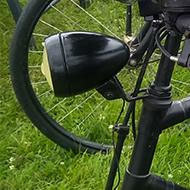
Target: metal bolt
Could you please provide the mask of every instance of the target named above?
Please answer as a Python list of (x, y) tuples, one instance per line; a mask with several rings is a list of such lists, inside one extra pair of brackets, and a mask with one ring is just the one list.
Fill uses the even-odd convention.
[(112, 91), (107, 91), (106, 93), (106, 97), (109, 99), (114, 97), (114, 95)]
[(190, 27), (189, 29), (184, 32), (186, 33), (184, 33), (187, 38), (190, 38)]
[(138, 64), (137, 63), (135, 59), (131, 59), (129, 63), (129, 65), (134, 67)]

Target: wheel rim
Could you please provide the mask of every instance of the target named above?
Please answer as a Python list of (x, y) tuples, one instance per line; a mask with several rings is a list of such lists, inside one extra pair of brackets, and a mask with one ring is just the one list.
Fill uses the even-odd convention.
[[(54, 6), (43, 15), (36, 27), (33, 33), (34, 40), (37, 46), (38, 50), (30, 50), (28, 55), (27, 48), (24, 49), (19, 57), (23, 57), (22, 60), (23, 64), (19, 64), (24, 73), (22, 73), (25, 82), (26, 88), (23, 92), (27, 90), (28, 95), (31, 101), (42, 116), (51, 124), (52, 128), (60, 133), (60, 137), (64, 138), (66, 136), (70, 139), (75, 141), (77, 145), (82, 143), (81, 147), (91, 147), (94, 151), (102, 149), (108, 150), (112, 147), (104, 144), (112, 145), (110, 126), (114, 125), (118, 115), (122, 106), (122, 100), (110, 101), (105, 100), (100, 94), (94, 90), (78, 96), (69, 98), (55, 98), (40, 70), (43, 46), (42, 43), (45, 37), (56, 32), (62, 32), (59, 28), (54, 26), (55, 21), (59, 20), (53, 12), (54, 11), (63, 17), (68, 19), (63, 10), (61, 11), (56, 8), (64, 8), (60, 3)], [(126, 91), (131, 91), (131, 87), (135, 80), (138, 70), (129, 71), (125, 68), (119, 73), (119, 77), (123, 83), (124, 87)], [(95, 32), (100, 32), (105, 33), (106, 30), (111, 35), (119, 36), (122, 39), (125, 32), (121, 33), (124, 29), (113, 29), (119, 31), (114, 33), (109, 29), (104, 27), (99, 22), (101, 21), (96, 21), (100, 26), (100, 30)], [(68, 22), (76, 26), (77, 30), (82, 30), (88, 21), (83, 19), (82, 27), (79, 27), (73, 19)], [(26, 33), (31, 34), (34, 26), (38, 18), (37, 14), (34, 20), (33, 18), (33, 24), (27, 29)], [(153, 73), (150, 69), (151, 75), (147, 75), (144, 85), (146, 86), (153, 78)], [(43, 131), (47, 136), (60, 145), (63, 146), (62, 142), (55, 137), (48, 136), (49, 132), (46, 134), (45, 130)], [(25, 35), (24, 43), (29, 44), (30, 36)], [(71, 27), (62, 20), (61, 26), (65, 26), (67, 29)], [(78, 9), (82, 10), (82, 12), (86, 14), (85, 10), (78, 7), (76, 3), (72, 4)], [(14, 70), (15, 64), (13, 65), (11, 74), (17, 77), (13, 70)], [(22, 87), (19, 87), (19, 89), (14, 89), (18, 95), (18, 91), (22, 91)], [(22, 97), (19, 95), (18, 100), (19, 98), (22, 105)], [(23, 106), (27, 113), (27, 105), (23, 105)], [(106, 14), (107, 19), (110, 23), (110, 17)], [(94, 31), (87, 26), (86, 30)], [(18, 82), (12, 82), (17, 86), (18, 86)], [(45, 8), (48, 4), (46, 1), (47, 4), (43, 3)], [(88, 9), (93, 9), (92, 5)], [(43, 12), (44, 8), (38, 12)], [(92, 16), (87, 16), (92, 20)], [(46, 18), (50, 22), (46, 23)], [(46, 25), (46, 30), (42, 27)], [(35, 119), (32, 119), (35, 125)], [(117, 6), (121, 6), (120, 2)], [(186, 82), (188, 86), (190, 82)], [(98, 100), (99, 104), (95, 104)], [(173, 83), (176, 83), (175, 78)], [(100, 9), (99, 5), (96, 6)], [(21, 34), (20, 37), (24, 38)], [(98, 2), (94, 2), (95, 5)], [(94, 9), (95, 13), (97, 9)], [(23, 69), (23, 65), (26, 67)], [(122, 116), (120, 121), (122, 122)], [(123, 5), (123, 10), (125, 10)], [(95, 142), (100, 144), (93, 143)], [(51, 14), (51, 21), (50, 19)]]

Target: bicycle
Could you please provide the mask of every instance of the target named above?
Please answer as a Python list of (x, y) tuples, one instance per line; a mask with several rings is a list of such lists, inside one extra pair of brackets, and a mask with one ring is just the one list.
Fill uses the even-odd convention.
[[(79, 8), (91, 18), (84, 21), (83, 26), (89, 27), (87, 21), (94, 19), (100, 25), (98, 33), (90, 32), (69, 32), (51, 35), (56, 31), (62, 32), (59, 28), (54, 26), (54, 23), (59, 24), (63, 29), (66, 24), (66, 30), (72, 24), (83, 30), (84, 28), (69, 18), (55, 6), (51, 5), (49, 1), (45, 0), (41, 1), (32, 0), (28, 4), (19, 21), (13, 37), (10, 58), (10, 68), (13, 85), (15, 92), (20, 103), (26, 113), (31, 120), (46, 136), (65, 149), (71, 149), (75, 152), (82, 151), (86, 151), (90, 153), (94, 153), (98, 151), (105, 153), (113, 148), (111, 140), (106, 142), (110, 133), (107, 129), (110, 124), (112, 129), (118, 132), (118, 141), (115, 149), (115, 153), (106, 189), (112, 188), (118, 163), (124, 140), (129, 131), (128, 123), (130, 114), (132, 115), (133, 135), (136, 140), (130, 165), (124, 180), (122, 189), (175, 189), (173, 188), (186, 189), (165, 181), (149, 173), (149, 171), (158, 137), (162, 130), (167, 128), (186, 119), (190, 118), (190, 101), (189, 97), (185, 98), (180, 101), (172, 101), (170, 81), (174, 66), (174, 61), (180, 62), (181, 65), (189, 67), (188, 36), (188, 31), (187, 26), (189, 22), (189, 1), (178, 3), (173, 5), (171, 1), (164, 1), (170, 4), (167, 6), (162, 2), (157, 2), (163, 9), (166, 14), (162, 14), (158, 8), (155, 13), (143, 13), (140, 2), (139, 3), (141, 15), (145, 14), (146, 23), (135, 40), (132, 39), (131, 32), (125, 35), (128, 46), (121, 40), (117, 40), (118, 36), (111, 31), (121, 31), (121, 28), (118, 29), (118, 23), (113, 22), (115, 28), (109, 29), (91, 15), (86, 10)], [(147, 89), (140, 89), (142, 81), (146, 68), (152, 66), (152, 62), (156, 62), (161, 54), (154, 53), (157, 46), (163, 53), (157, 74), (151, 77), (156, 79)], [(126, 62), (132, 67), (141, 68), (137, 84), (133, 93), (124, 93), (132, 89), (124, 89), (125, 80), (124, 76), (130, 77), (129, 69), (125, 68)], [(143, 109), (140, 120), (138, 130), (138, 134), (136, 137), (135, 116), (135, 104), (138, 99), (143, 99)], [(33, 49), (28, 51), (28, 45), (32, 34), (35, 36), (40, 36), (40, 40), (36, 39), (38, 49), (45, 47), (44, 53)], [(73, 24), (55, 22), (57, 13), (53, 13), (54, 10), (68, 20)], [(99, 125), (106, 125), (106, 129), (100, 128), (97, 129), (102, 131), (97, 131), (96, 125), (94, 131), (89, 131), (94, 123), (91, 118), (94, 114), (96, 119), (95, 122)], [(182, 33), (186, 32), (183, 49), (178, 59), (176, 56), (181, 42)], [(46, 81), (40, 70), (41, 66), (36, 64), (36, 60), (40, 62), (42, 56), (35, 53), (40, 53), (44, 55), (42, 70), (48, 81)], [(60, 69), (61, 74), (56, 72), (60, 64), (59, 60), (65, 63), (65, 67), (71, 67), (69, 72), (64, 68)], [(73, 98), (69, 99), (54, 97), (54, 91), (57, 96), (69, 96), (73, 95), (81, 101), (81, 104)], [(96, 66), (88, 68), (91, 72), (84, 70), (84, 65), (88, 63), (88, 58)], [(126, 100), (130, 102), (127, 114), (121, 117), (125, 104)], [(112, 116), (109, 111), (113, 109), (113, 105), (108, 106), (115, 100), (118, 107)], [(72, 61), (82, 73), (86, 73), (85, 77), (68, 64)], [(95, 112), (102, 108), (108, 114), (105, 119), (105, 115), (97, 115)], [(93, 3), (99, 8), (94, 9), (93, 4), (88, 8), (96, 12), (100, 11), (100, 5), (96, 2)], [(51, 52), (57, 52), (60, 59), (56, 60), (57, 65), (53, 65), (55, 58), (55, 54), (50, 57)], [(42, 25), (47, 25), (47, 30), (43, 29), (48, 35), (41, 34), (42, 29)], [(106, 12), (105, 9), (101, 8), (106, 13), (105, 17), (108, 23), (111, 23), (110, 18)], [(79, 123), (79, 120), (87, 109), (90, 111)], [(56, 5), (61, 9), (65, 11), (63, 4), (61, 2)], [(99, 34), (104, 33), (107, 31), (115, 37)], [(77, 127), (73, 129), (70, 125), (74, 120)], [(160, 41), (165, 39), (165, 49), (160, 42)], [(76, 64), (81, 57), (84, 63)], [(95, 63), (100, 62), (103, 66), (103, 70), (102, 68)], [(75, 2), (71, 0), (75, 7), (80, 7)], [(48, 6), (52, 7), (44, 14), (45, 10)], [(187, 81), (179, 84), (187, 84), (187, 91), (189, 86)], [(139, 155), (147, 158), (138, 160)], [(144, 86), (148, 86), (149, 81), (145, 81)], [(66, 113), (62, 118), (59, 112)], [(87, 91), (93, 88), (97, 89), (92, 92)], [(71, 111), (65, 110), (69, 106), (71, 107)], [(153, 53), (154, 60), (149, 60)], [(132, 56), (129, 57), (130, 52), (128, 47), (129, 45)], [(127, 10), (124, 4), (122, 10)], [(86, 46), (86, 41), (92, 45)], [(71, 87), (69, 79), (74, 84)], [(37, 32), (33, 32), (35, 25)], [(94, 105), (97, 101), (101, 102), (97, 105)], [(68, 126), (67, 130), (61, 126)], [(109, 66), (111, 71), (106, 71)], [(49, 76), (50, 70), (53, 77)], [(81, 134), (82, 138), (75, 135)], [(53, 92), (50, 88), (49, 84), (53, 88)], [(118, 124), (122, 119), (122, 125)], [(44, 21), (49, 20), (51, 24)], [(176, 26), (178, 30), (173, 31)], [(154, 65), (151, 69), (158, 67)], [(133, 69), (132, 74), (137, 71)], [(186, 23), (183, 26), (179, 23)], [(164, 31), (167, 25), (167, 32)], [(44, 42), (43, 47), (40, 42)], [(102, 73), (97, 73), (100, 69)], [(90, 84), (87, 80), (92, 80)], [(80, 92), (85, 92), (81, 96)], [(177, 120), (172, 120), (174, 116)], [(98, 138), (100, 142), (95, 142)], [(157, 125), (153, 124), (156, 120)], [(122, 5), (119, 2), (118, 7)], [(94, 55), (93, 52), (99, 52)], [(188, 91), (185, 96), (189, 95)], [(74, 116), (70, 115), (75, 112)], [(173, 14), (169, 14), (172, 10)], [(117, 61), (117, 65), (113, 64)], [(118, 117), (114, 114), (117, 113)]]

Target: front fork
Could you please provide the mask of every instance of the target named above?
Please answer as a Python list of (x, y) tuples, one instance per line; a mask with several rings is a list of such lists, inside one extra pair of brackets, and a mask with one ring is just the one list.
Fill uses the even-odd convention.
[[(157, 178), (152, 177), (152, 174), (149, 173), (157, 142), (162, 129), (160, 125), (161, 120), (165, 115), (167, 111), (170, 107), (172, 103), (171, 94), (171, 89), (170, 82), (175, 63), (168, 58), (163, 55), (161, 59), (155, 80), (150, 86), (149, 91), (150, 96), (144, 99), (143, 103), (143, 107), (141, 117), (138, 126), (138, 134), (135, 143), (132, 155), (128, 169), (126, 171), (121, 190), (146, 190), (144, 189), (156, 190), (160, 183), (160, 182), (155, 186), (147, 185), (147, 183), (150, 183), (150, 179), (156, 180)], [(177, 55), (181, 40), (181, 35), (171, 31), (166, 40), (165, 47), (166, 50), (173, 55)], [(158, 190), (166, 190), (168, 185), (168, 182), (162, 184), (164, 185)], [(175, 190), (172, 186), (168, 190)], [(159, 181), (163, 181), (162, 179)], [(185, 188), (181, 188), (181, 190)]]

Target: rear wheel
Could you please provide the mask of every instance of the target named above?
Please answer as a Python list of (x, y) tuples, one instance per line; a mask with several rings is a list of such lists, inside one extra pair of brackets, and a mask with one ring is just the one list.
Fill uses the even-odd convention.
[[(119, 99), (112, 101), (105, 100), (96, 90), (94, 90), (68, 98), (61, 98), (55, 97), (46, 80), (41, 71), (44, 38), (52, 34), (67, 31), (89, 31), (107, 34), (122, 39), (125, 37), (126, 41), (130, 41), (132, 39), (125, 36), (126, 20), (126, 5), (115, 1), (93, 1), (88, 4), (85, 9), (81, 8), (78, 1), (68, 0), (63, 0), (54, 5), (51, 5), (52, 0), (32, 0), (27, 5), (20, 18), (13, 36), (10, 54), (10, 69), (13, 86), (17, 97), (22, 107), (27, 115), (38, 129), (50, 139), (67, 150), (71, 149), (75, 152), (83, 151), (87, 151), (91, 153), (99, 151), (106, 152), (112, 148), (112, 142), (110, 126), (114, 125), (123, 105), (123, 101)], [(125, 68), (117, 74), (126, 92), (132, 91), (136, 78), (138, 75), (138, 70), (132, 70)], [(142, 26), (142, 18), (139, 17), (136, 5), (133, 5), (133, 11), (134, 15), (132, 21), (133, 34), (136, 35)], [(157, 66), (151, 64), (142, 86), (146, 86), (153, 80), (154, 74), (154, 70)], [(178, 89), (182, 89), (178, 79), (174, 80), (174, 86), (179, 85)], [(182, 90), (187, 93), (189, 82), (185, 81), (187, 86)], [(153, 59), (159, 59), (160, 55), (155, 54)], [(122, 122), (124, 115), (119, 119)]]

